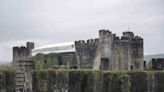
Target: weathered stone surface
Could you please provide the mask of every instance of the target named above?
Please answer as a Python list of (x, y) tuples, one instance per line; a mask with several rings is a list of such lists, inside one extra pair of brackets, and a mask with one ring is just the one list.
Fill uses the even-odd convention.
[[(86, 41), (82, 40), (78, 41), (75, 41), (75, 52), (55, 53), (55, 55), (49, 54), (43, 56), (48, 56), (40, 60), (36, 57), (33, 58), (40, 63), (41, 62), (42, 64), (42, 61), (46, 63), (47, 61), (53, 61), (51, 67), (54, 65), (69, 65), (70, 69), (74, 68), (87, 69), (96, 69), (121, 71), (132, 70), (143, 70), (143, 63), (144, 65), (143, 56), (143, 38), (134, 35), (133, 32), (123, 32), (123, 36), (120, 38), (118, 37), (110, 31), (108, 30), (104, 30), (104, 29), (99, 31), (99, 38), (94, 39), (90, 39)], [(32, 55), (31, 54), (31, 49), (35, 48), (34, 47), (34, 43), (30, 42), (28, 42), (26, 48), (25, 46), (19, 47), (13, 47), (13, 60), (14, 64), (15, 64), (17, 60), (21, 60), (27, 58)], [(50, 58), (54, 59), (50, 60)], [(55, 57), (50, 57), (53, 56)]]
[(153, 66), (150, 66), (152, 70), (164, 70), (164, 58), (154, 58), (149, 62), (153, 64), (150, 64)]
[[(35, 71), (33, 74), (33, 86), (34, 92), (164, 92), (164, 72), (119, 72), (107, 72), (103, 71), (85, 70), (70, 70), (72, 71), (61, 70), (57, 71), (51, 70), (47, 71)], [(48, 83), (45, 86), (45, 82)], [(40, 77), (43, 76), (42, 78)]]
[(15, 71), (13, 70), (0, 70), (0, 92), (16, 92), (16, 86), (15, 75)]
[[(143, 63), (144, 65), (143, 56), (143, 40), (141, 37), (137, 36), (134, 35), (133, 32), (123, 32), (123, 36), (120, 38), (108, 30), (100, 30), (99, 33), (99, 38), (97, 39), (92, 39), (85, 41), (75, 41), (75, 46), (76, 52), (56, 53), (52, 53), (47, 55), (41, 54), (41, 59), (36, 56), (32, 58), (31, 55), (31, 51), (34, 47), (34, 43), (30, 42), (27, 43), (27, 46), (17, 47), (13, 47), (13, 63), (17, 69), (17, 73), (20, 74), (20, 70), (22, 72), (23, 80), (24, 81), (19, 81), (20, 79), (19, 77), (17, 82), (19, 82), (23, 85), (18, 89), (24, 89), (24, 84), (26, 79), (28, 79), (24, 76), (27, 74), (25, 70), (29, 71), (33, 70), (34, 65), (36, 70), (53, 69), (69, 69), (67, 68), (74, 69), (89, 69), (117, 71), (143, 70)], [(45, 92), (50, 91), (63, 92), (68, 91), (72, 92), (76, 92), (76, 89), (82, 89), (79, 91), (84, 92), (95, 92), (95, 91), (99, 92), (104, 91), (104, 92), (109, 91), (115, 91), (119, 90), (120, 92), (129, 91), (128, 87), (130, 86), (128, 84), (130, 80), (129, 77), (134, 77), (127, 74), (128, 76), (123, 75), (120, 80), (120, 76), (116, 74), (112, 74), (112, 76), (116, 76), (108, 79), (109, 83), (105, 84), (104, 77), (108, 76), (108, 74), (106, 75), (103, 71), (101, 75), (101, 76), (96, 75), (91, 71), (84, 71), (86, 72), (81, 71), (72, 71), (67, 73), (66, 75), (57, 71), (54, 74), (54, 71), (48, 72), (47, 74), (46, 70), (44, 75), (42, 72), (34, 72), (33, 75), (33, 79), (36, 83), (33, 83), (34, 91), (35, 92)], [(27, 68), (29, 59), (32, 59), (33, 63), (32, 64), (32, 68)], [(114, 83), (122, 83), (120, 84), (108, 89), (108, 86), (113, 86)], [(78, 82), (77, 83), (73, 83), (75, 82), (71, 80), (74, 79)], [(21, 65), (21, 62), (25, 63), (25, 65)], [(72, 83), (74, 85), (73, 86), (68, 84)], [(107, 88), (102, 89), (105, 85)], [(43, 81), (41, 77), (39, 77), (43, 75)], [(102, 81), (94, 81), (96, 80), (104, 80)], [(80, 77), (76, 78), (76, 75)], [(53, 79), (54, 76), (57, 79)], [(125, 85), (123, 82), (121, 81), (125, 81)], [(124, 85), (126, 89), (121, 89), (124, 88)], [(98, 78), (94, 77), (98, 76)], [(131, 83), (135, 83), (134, 81)], [(39, 83), (39, 85), (35, 84)], [(49, 85), (51, 86), (46, 86)]]
[(120, 38), (118, 37), (114, 34), (108, 30), (104, 30), (104, 29), (99, 31), (99, 44), (101, 56), (101, 69), (104, 70), (113, 70), (118, 71), (135, 70), (143, 70), (143, 62), (144, 64), (143, 57), (143, 39), (141, 37), (137, 36), (134, 37), (134, 36), (133, 32), (123, 32), (123, 36)]
[(130, 78), (131, 85), (130, 92), (147, 92), (148, 91), (147, 87), (148, 89), (147, 84), (148, 80), (147, 79), (147, 75), (149, 75), (145, 72), (129, 72), (128, 75), (129, 75), (131, 79)]
[[(47, 73), (49, 73), (48, 76), (48, 84), (47, 82), (48, 88), (48, 92), (68, 92), (68, 84), (69, 86), (68, 82), (69, 84), (68, 80), (69, 76), (68, 78), (68, 71), (62, 71), (58, 70), (60, 71), (51, 71)], [(48, 86), (51, 85), (53, 86)]]
[(76, 41), (75, 44), (76, 50), (77, 60), (79, 63), (79, 67), (85, 69), (92, 69), (94, 64), (95, 59), (98, 54), (97, 51), (98, 51), (99, 41), (98, 39), (89, 39), (91, 40), (83, 41)]
[(154, 77), (154, 85), (153, 83), (154, 87), (154, 92), (164, 92), (164, 72), (155, 72), (154, 75), (155, 79)]

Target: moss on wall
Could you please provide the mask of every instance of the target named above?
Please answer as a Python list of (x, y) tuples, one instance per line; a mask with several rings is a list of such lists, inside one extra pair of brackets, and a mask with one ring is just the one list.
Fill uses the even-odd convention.
[(93, 71), (89, 70), (84, 70), (80, 72), (81, 74), (81, 92), (94, 92), (93, 89), (93, 80), (94, 82), (93, 77)]
[(42, 70), (51, 68), (55, 65), (57, 65), (57, 55), (52, 53), (53, 54), (46, 54), (48, 55), (41, 54), (37, 54), (35, 57), (35, 63), (34, 61), (35, 65), (35, 70)]
[(102, 90), (101, 90), (103, 86), (102, 87), (103, 81), (102, 82), (103, 74), (101, 71), (95, 70), (93, 72), (93, 89), (94, 91), (92, 92), (102, 92)]
[[(71, 71), (65, 70), (49, 70), (45, 71), (35, 71), (33, 74), (33, 84), (34, 92), (164, 92), (164, 72), (110, 72), (91, 70), (69, 70)], [(48, 81), (46, 82), (48, 86), (45, 86), (45, 84), (41, 82), (44, 81)]]
[(155, 79), (154, 83), (155, 81), (154, 85), (155, 83), (154, 88), (154, 92), (164, 92), (164, 72), (155, 72), (154, 75)]
[(56, 71), (50, 70), (48, 76), (49, 74), (48, 81), (48, 86), (49, 84), (48, 88), (48, 92), (67, 92), (68, 90), (68, 71), (64, 70), (60, 70)]
[(104, 72), (103, 77), (103, 86), (102, 90), (104, 90), (101, 92), (130, 92), (131, 83), (130, 82), (130, 78), (126, 73), (116, 72)]
[(37, 72), (33, 72), (32, 77), (33, 75), (33, 92), (48, 92), (48, 87), (47, 82), (48, 74), (47, 76), (48, 72), (46, 71), (35, 71)]
[(131, 91), (129, 92), (147, 92), (147, 87), (148, 89), (147, 84), (147, 73), (145, 72), (128, 72), (129, 77), (130, 75), (131, 81), (130, 79), (131, 83), (131, 90), (130, 88)]
[(6, 86), (5, 85), (5, 79), (6, 81), (5, 76), (5, 71), (1, 70), (0, 71), (0, 92), (3, 92), (4, 91)]
[(6, 70), (3, 69), (0, 69), (0, 92), (15, 92), (16, 85), (15, 76), (15, 70), (7, 69), (9, 70), (4, 69)]

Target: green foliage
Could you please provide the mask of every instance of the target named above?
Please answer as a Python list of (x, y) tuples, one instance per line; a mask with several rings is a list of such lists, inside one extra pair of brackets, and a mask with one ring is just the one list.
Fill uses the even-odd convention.
[(59, 69), (68, 69), (68, 66), (66, 65), (61, 65), (60, 64)]
[(51, 68), (55, 65), (57, 65), (57, 58), (56, 54), (52, 54), (54, 53), (46, 55), (42, 54), (37, 54), (35, 57), (35, 69), (38, 70), (42, 70)]
[(152, 71), (152, 61), (149, 61), (147, 65), (146, 70), (151, 71)]
[[(67, 90), (70, 92), (150, 92), (164, 92), (164, 71), (158, 72), (151, 71), (147, 72), (136, 71), (130, 72), (110, 72), (94, 70), (85, 69), (81, 70), (68, 70), (60, 69), (58, 70), (51, 70), (39, 71), (35, 71), (33, 74), (33, 84), (34, 92), (55, 92), (59, 91), (60, 92), (64, 92)], [(44, 81), (46, 81), (47, 85), (45, 85)]]
[(148, 89), (147, 84), (147, 73), (145, 72), (136, 71), (134, 72), (128, 72), (129, 77), (130, 75), (131, 81), (131, 92), (147, 92), (147, 87)]
[[(127, 80), (124, 80), (124, 78), (125, 77), (122, 73), (116, 72), (111, 72), (113, 73), (109, 72), (104, 72), (103, 77), (103, 92), (124, 92), (123, 90), (125, 90), (121, 87), (125, 87), (124, 83), (126, 82), (122, 82)], [(128, 90), (124, 91), (126, 92), (130, 91)], [(127, 89), (126, 87), (125, 89)]]
[(14, 70), (15, 72), (15, 68), (12, 66), (4, 65), (0, 65), (0, 70), (11, 70), (9, 71)]
[(0, 70), (0, 88), (1, 90), (5, 88), (5, 71), (4, 70)]
[(15, 70), (11, 70), (11, 68), (9, 69), (10, 68), (5, 69), (7, 68), (3, 69), (5, 68), (1, 69), (0, 70), (0, 92), (15, 92), (15, 82), (16, 84), (15, 79)]
[(35, 92), (48, 92), (48, 86), (47, 88), (48, 84), (47, 86), (47, 81), (46, 81), (48, 77), (47, 75), (47, 71), (35, 71), (37, 72), (33, 72), (33, 87), (34, 87), (36, 88), (32, 90)]

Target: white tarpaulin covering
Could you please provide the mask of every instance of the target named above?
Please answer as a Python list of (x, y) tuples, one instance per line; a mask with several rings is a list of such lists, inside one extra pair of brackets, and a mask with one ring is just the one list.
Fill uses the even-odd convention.
[(71, 52), (75, 52), (75, 43), (73, 42), (69, 42), (65, 43), (61, 43), (49, 45), (47, 45), (33, 49), (32, 51), (32, 55), (34, 56), (39, 53), (47, 54), (52, 53), (60, 53)]

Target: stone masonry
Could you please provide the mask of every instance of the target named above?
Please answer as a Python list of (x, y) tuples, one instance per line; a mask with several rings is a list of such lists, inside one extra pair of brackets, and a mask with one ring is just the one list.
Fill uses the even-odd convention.
[[(55, 53), (54, 57), (55, 55), (60, 56), (57, 60), (59, 61), (53, 61), (53, 59), (47, 59), (52, 61), (50, 62), (60, 62), (60, 63), (56, 65), (65, 65), (69, 64), (71, 70), (72, 69), (94, 69), (98, 70), (119, 71), (128, 71), (137, 70), (142, 71), (144, 66), (143, 54), (144, 52), (143, 45), (143, 38), (139, 37), (140, 36), (135, 36), (133, 32), (123, 32), (123, 36), (120, 38), (111, 32), (111, 31), (103, 29), (99, 31), (99, 38), (87, 40), (87, 41), (82, 40), (78, 41), (75, 41), (75, 46), (76, 52), (70, 53), (69, 52), (63, 53)], [(26, 92), (30, 92), (30, 84), (27, 78), (28, 78), (28, 74), (33, 70), (35, 70), (35, 65), (34, 61), (37, 61), (35, 55), (33, 58), (31, 55), (31, 50), (34, 49), (34, 43), (32, 42), (27, 42), (26, 46), (17, 47), (13, 47), (13, 64), (16, 68), (16, 86), (17, 86), (16, 90), (19, 92), (19, 91)], [(41, 61), (48, 62), (44, 60), (43, 60)]]
[(113, 34), (108, 30), (100, 30), (99, 33), (99, 41), (101, 57), (101, 64), (100, 68), (103, 70), (120, 70), (118, 71), (125, 70), (143, 70), (143, 40), (142, 38), (138, 36), (134, 36), (133, 32), (123, 32), (123, 37), (122, 35), (121, 39), (114, 34)]
[[(123, 32), (123, 36), (120, 38), (108, 30), (105, 30), (103, 29), (99, 31), (99, 38), (94, 39), (90, 39), (86, 41), (82, 40), (78, 41), (75, 41), (75, 46), (76, 52), (72, 54), (74, 54), (76, 55), (71, 58), (76, 58), (76, 60), (73, 59), (72, 61), (66, 58), (62, 59), (62, 57), (59, 59), (68, 61), (69, 60), (69, 64), (73, 64), (70, 62), (74, 62), (73, 65), (80, 69), (90, 69), (105, 70), (124, 71), (139, 70), (143, 70), (143, 63), (144, 65), (143, 56), (143, 38), (139, 37), (140, 36), (135, 36), (133, 32)], [(31, 53), (31, 49), (35, 48), (34, 47), (34, 43), (27, 42), (27, 47), (14, 47), (13, 50), (13, 61), (23, 60), (24, 58), (29, 57)], [(69, 55), (67, 56), (72, 56), (73, 55)], [(68, 62), (65, 62), (66, 65)], [(70, 53), (65, 53), (68, 54)]]
[(77, 57), (77, 59), (79, 63), (79, 67), (82, 68), (92, 69), (111, 70), (119, 71), (130, 70), (143, 70), (143, 62), (144, 64), (143, 57), (143, 40), (142, 38), (138, 36), (134, 36), (133, 32), (123, 32), (123, 36), (120, 38), (115, 35), (117, 34), (111, 34), (113, 33), (108, 30), (100, 30), (99, 33), (99, 38), (85, 41), (82, 40), (78, 41), (75, 42)]
[(19, 92), (32, 92), (30, 91), (32, 88), (30, 89), (31, 84), (28, 82), (27, 77), (31, 70), (34, 70), (34, 63), (32, 59), (30, 59), (31, 55), (31, 51), (34, 47), (34, 43), (30, 42), (27, 42), (26, 46), (17, 47), (13, 47), (13, 65), (16, 69), (16, 91)]

